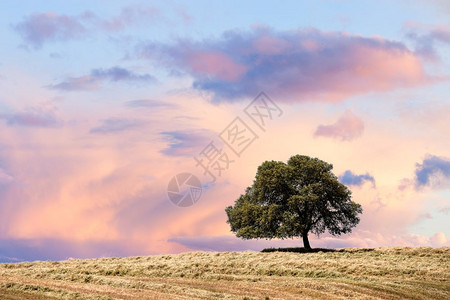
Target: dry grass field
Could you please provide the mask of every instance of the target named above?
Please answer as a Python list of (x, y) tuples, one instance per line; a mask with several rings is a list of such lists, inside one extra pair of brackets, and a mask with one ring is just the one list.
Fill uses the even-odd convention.
[(82, 260), (71, 260), (55, 262), (46, 261), (29, 263), (0, 264), (0, 299), (310, 299), (350, 299), (450, 299), (450, 248), (433, 249), (429, 248), (378, 248), (376, 249), (346, 249), (336, 252), (296, 253), (274, 252), (269, 253), (253, 252), (195, 252), (176, 255), (162, 255), (145, 257), (109, 258)]

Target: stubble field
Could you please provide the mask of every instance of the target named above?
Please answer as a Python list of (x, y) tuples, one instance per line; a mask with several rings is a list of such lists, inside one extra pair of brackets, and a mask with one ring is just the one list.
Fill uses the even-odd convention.
[(194, 252), (175, 255), (164, 255), (140, 257), (112, 258), (7, 264), (0, 264), (0, 299), (310, 299), (350, 299), (450, 299), (450, 248), (397, 248), (349, 249), (332, 252), (304, 253), (271, 252), (265, 253), (248, 251), (244, 252)]

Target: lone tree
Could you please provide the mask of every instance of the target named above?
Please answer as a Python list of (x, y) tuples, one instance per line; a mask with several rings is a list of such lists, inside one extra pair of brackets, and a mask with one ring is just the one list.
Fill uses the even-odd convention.
[(276, 161), (266, 161), (259, 166), (253, 185), (247, 188), (245, 193), (236, 200), (234, 206), (230, 206), (225, 209), (231, 229), (237, 236), (245, 239), (262, 238), (288, 238), (302, 236), (304, 248), (311, 250), (308, 238), (309, 231), (318, 235), (327, 231), (333, 235), (338, 235), (351, 232), (352, 227), (356, 226), (360, 221), (358, 214), (362, 213), (361, 205), (351, 201), (351, 192), (346, 186), (339, 182), (336, 176), (332, 172), (333, 165), (318, 159), (300, 155), (295, 155), (290, 158), (287, 163)]

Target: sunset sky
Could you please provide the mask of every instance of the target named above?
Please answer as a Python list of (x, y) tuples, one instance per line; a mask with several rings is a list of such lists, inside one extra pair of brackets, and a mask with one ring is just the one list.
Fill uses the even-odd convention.
[[(310, 237), (311, 247), (450, 246), (450, 2), (445, 0), (388, 0), (256, 1), (12, 1), (0, 1), (0, 262), (175, 253), (198, 250), (220, 251), (257, 250), (267, 247), (302, 246), (301, 240), (240, 240), (231, 234), (224, 209), (235, 201), (253, 181), (258, 166), (265, 160), (285, 161), (294, 154), (314, 156), (333, 164), (336, 176), (353, 191), (353, 200), (363, 206), (361, 221), (351, 234), (335, 237), (328, 234)], [(169, 200), (167, 189), (171, 179), (179, 173), (191, 173), (201, 181), (202, 193), (200, 199), (190, 207), (179, 207)], [(214, 180), (196, 162), (211, 143), (227, 155), (230, 163)], [(244, 150), (235, 152), (226, 141), (227, 132), (236, 122), (245, 126), (252, 135)], [(273, 101), (261, 127), (247, 114), (261, 91)]]

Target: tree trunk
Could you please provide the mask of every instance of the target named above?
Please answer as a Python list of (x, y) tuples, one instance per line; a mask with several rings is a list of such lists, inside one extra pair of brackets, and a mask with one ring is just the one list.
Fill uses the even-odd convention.
[(304, 248), (308, 250), (311, 250), (311, 248), (308, 238), (308, 233), (303, 233), (302, 236), (303, 240)]

